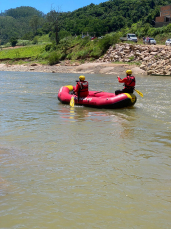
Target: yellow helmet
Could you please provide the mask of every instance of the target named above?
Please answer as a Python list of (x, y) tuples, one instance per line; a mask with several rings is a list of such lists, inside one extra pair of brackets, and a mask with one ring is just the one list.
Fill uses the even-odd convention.
[(132, 70), (128, 70), (127, 69), (126, 74), (131, 75), (132, 74)]
[(80, 77), (79, 75), (79, 79), (84, 81), (85, 80), (85, 76), (81, 75)]

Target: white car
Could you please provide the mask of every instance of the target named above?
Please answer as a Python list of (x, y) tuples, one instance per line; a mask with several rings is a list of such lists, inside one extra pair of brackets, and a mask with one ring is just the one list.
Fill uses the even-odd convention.
[(156, 40), (152, 38), (148, 38), (148, 40), (146, 37), (145, 42), (147, 44), (151, 44), (149, 45), (153, 44), (156, 45)]
[(165, 43), (166, 47), (168, 45), (171, 45), (171, 39), (167, 39)]

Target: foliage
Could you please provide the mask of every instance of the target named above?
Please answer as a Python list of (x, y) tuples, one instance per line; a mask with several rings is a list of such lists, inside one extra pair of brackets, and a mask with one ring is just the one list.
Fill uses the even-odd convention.
[(99, 46), (102, 51), (102, 54), (104, 54), (110, 46), (116, 44), (118, 42), (119, 38), (117, 33), (113, 33), (115, 34), (107, 35), (103, 38), (99, 40)]
[(36, 35), (33, 39), (32, 43), (34, 44), (38, 44), (38, 37)]
[[(107, 51), (109, 47), (121, 41), (118, 38), (126, 36), (127, 33), (135, 33), (138, 37), (139, 43), (142, 43), (141, 38), (144, 36), (149, 36), (155, 38), (157, 42), (164, 43), (166, 39), (171, 37), (171, 24), (158, 28), (153, 27), (152, 21), (159, 15), (160, 9), (161, 6), (171, 4), (171, 0), (144, 0), (140, 1), (130, 0), (110, 0), (97, 5), (91, 4), (85, 7), (79, 9), (72, 12), (62, 13), (53, 9), (46, 15), (39, 11), (31, 7), (19, 7), (15, 9), (11, 9), (0, 14), (0, 35), (1, 47), (10, 46), (9, 41), (15, 38), (19, 38), (15, 45), (25, 46), (28, 45), (32, 45), (32, 46), (20, 48), (16, 50), (1, 50), (0, 55), (1, 59), (9, 58), (13, 59), (20, 58), (31, 58), (32, 60), (43, 61), (52, 65), (57, 63), (61, 60), (67, 59), (72, 60), (92, 60), (101, 56)], [(98, 38), (91, 40), (92, 36)], [(135, 57), (129, 57), (132, 59)]]
[(58, 63), (59, 63), (59, 61), (61, 57), (62, 56), (58, 53), (54, 51), (54, 52), (51, 53), (48, 58), (49, 64), (50, 65), (54, 65)]
[(24, 40), (18, 39), (18, 41), (16, 45), (18, 46), (22, 46), (31, 45), (31, 42), (28, 40)]
[[(86, 35), (98, 37), (113, 32), (117, 32), (123, 29), (130, 29), (140, 37), (147, 33), (149, 29), (153, 24), (155, 17), (160, 15), (160, 7), (162, 6), (171, 4), (171, 0), (144, 0), (140, 1), (134, 0), (108, 0), (110, 1), (103, 2), (98, 5), (92, 4), (78, 9), (72, 12), (61, 12), (53, 9), (46, 15), (32, 7), (18, 7), (14, 9), (10, 9), (4, 12), (0, 13), (0, 25), (1, 31), (0, 36), (1, 44), (7, 43), (11, 37), (17, 37), (20, 39), (32, 40), (35, 35), (51, 34), (50, 36), (58, 45), (60, 40), (71, 35), (74, 36)], [(155, 32), (150, 31), (154, 34), (159, 34)], [(143, 26), (143, 30), (139, 28)]]
[(66, 37), (72, 37), (70, 32), (67, 31), (63, 29), (62, 28), (59, 32), (59, 40), (61, 40)]
[(1, 50), (0, 55), (0, 59), (4, 59), (9, 58), (11, 59), (16, 58), (16, 49), (20, 54), (20, 58), (31, 58), (35, 59), (39, 54), (40, 56), (40, 53), (43, 53), (45, 49), (45, 45), (36, 45), (32, 46), (28, 46), (15, 49), (7, 49)]
[(99, 46), (95, 46), (90, 53), (90, 57), (95, 58), (97, 58), (101, 56), (102, 55), (102, 51)]
[(32, 26), (33, 32), (33, 34), (36, 35), (37, 33), (38, 28), (39, 24), (39, 17), (36, 15), (35, 15), (30, 19), (29, 24), (31, 28)]
[(14, 47), (15, 47), (17, 43), (17, 38), (13, 37), (10, 39), (10, 42), (13, 48)]
[(45, 51), (48, 52), (51, 50), (52, 46), (52, 44), (47, 44), (45, 47)]
[(47, 15), (47, 21), (50, 23), (52, 31), (53, 32), (55, 33), (55, 40), (56, 44), (59, 44), (59, 32), (60, 30), (61, 22), (60, 18), (61, 14), (60, 12), (55, 10), (56, 9), (52, 9)]
[(17, 37), (21, 39), (22, 37), (25, 39), (31, 39), (35, 36), (30, 34), (32, 31), (33, 30), (29, 23), (32, 18), (37, 17), (39, 18), (39, 26), (43, 24), (42, 20), (45, 21), (45, 15), (41, 12), (31, 7), (16, 7), (18, 8), (6, 10), (4, 13), (0, 13), (0, 29), (1, 27), (0, 36), (1, 44), (3, 44), (7, 43), (10, 39), (12, 37)]
[(72, 37), (66, 37), (67, 38), (63, 38), (61, 41), (60, 39), (59, 46), (60, 48), (63, 52), (66, 57), (67, 51), (69, 48), (71, 44)]

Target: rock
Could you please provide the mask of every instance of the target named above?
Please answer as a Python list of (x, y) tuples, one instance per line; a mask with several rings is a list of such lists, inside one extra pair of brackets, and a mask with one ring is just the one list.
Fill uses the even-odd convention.
[(140, 66), (140, 69), (146, 70), (146, 68), (147, 66), (143, 64)]
[(158, 52), (154, 52), (154, 51), (149, 54), (153, 55), (157, 55)]
[[(99, 62), (110, 62), (114, 61), (127, 62), (132, 62), (139, 61), (141, 64), (140, 68), (144, 71), (148, 68), (148, 74), (163, 74), (168, 75), (170, 71), (171, 58), (171, 54), (169, 49), (165, 48), (162, 49), (155, 46), (150, 46), (127, 44), (124, 43), (120, 44), (116, 44), (112, 49), (111, 46), (107, 52), (107, 55), (103, 55), (105, 56), (97, 61)], [(163, 69), (164, 65), (166, 70), (163, 73)], [(168, 67), (165, 66), (170, 66)]]

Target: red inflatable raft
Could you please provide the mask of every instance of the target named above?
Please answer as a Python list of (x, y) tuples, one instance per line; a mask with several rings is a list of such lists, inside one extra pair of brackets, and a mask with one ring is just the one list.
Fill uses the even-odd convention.
[(77, 98), (79, 97), (70, 93), (75, 89), (75, 87), (71, 85), (67, 85), (69, 86), (64, 86), (59, 89), (58, 95), (58, 99), (61, 103), (66, 104), (70, 104), (70, 101), (73, 96), (74, 98), (75, 105), (81, 105), (89, 107), (101, 108), (114, 109), (120, 108), (129, 107), (133, 106), (136, 102), (137, 99), (135, 95), (133, 94), (124, 93), (117, 95), (116, 95), (113, 93), (104, 92), (100, 91), (89, 91), (89, 95), (86, 97), (81, 97)]

